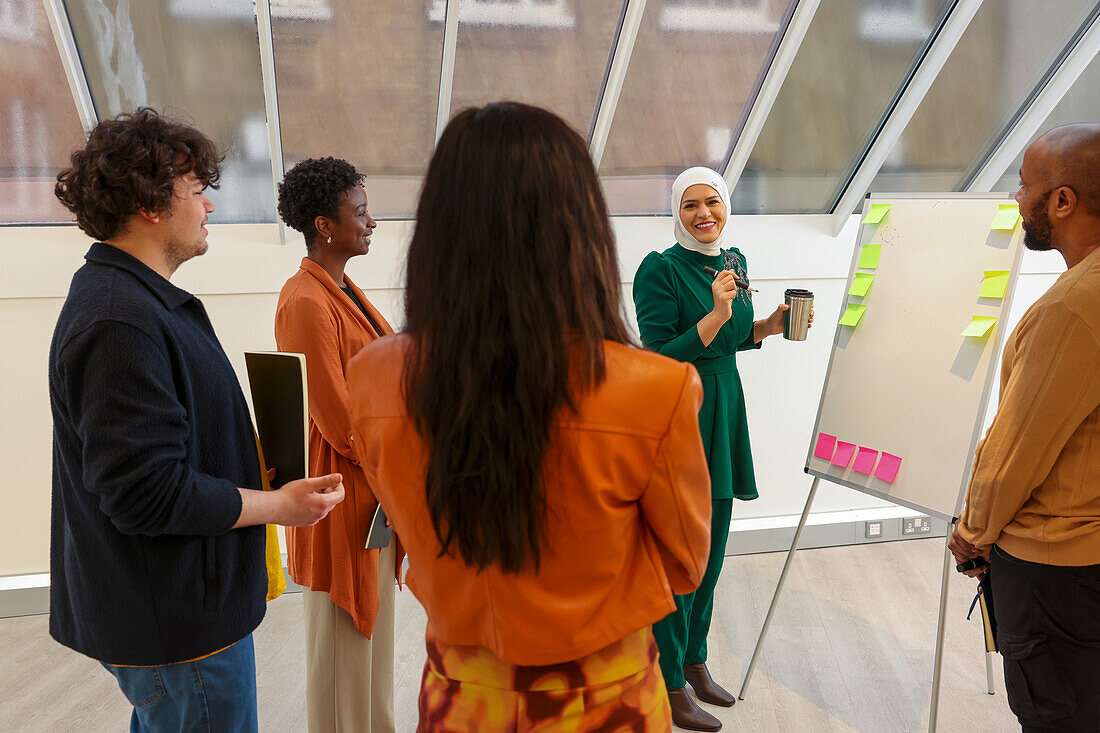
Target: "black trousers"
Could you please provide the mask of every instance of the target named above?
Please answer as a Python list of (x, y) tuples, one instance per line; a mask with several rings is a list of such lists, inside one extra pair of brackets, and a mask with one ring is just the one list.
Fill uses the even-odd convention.
[(994, 545), (991, 555), (990, 577), (997, 616), (997, 644), (1003, 656), (1008, 700), (1025, 733), (1054, 732), (1100, 732), (1100, 564), (1080, 567), (1056, 566), (1034, 563), (1015, 558)]

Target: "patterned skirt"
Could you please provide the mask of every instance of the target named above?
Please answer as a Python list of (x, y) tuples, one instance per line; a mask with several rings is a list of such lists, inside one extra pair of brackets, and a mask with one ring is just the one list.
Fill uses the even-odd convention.
[(671, 730), (670, 710), (665, 686), (657, 663), (658, 649), (649, 628), (642, 629), (588, 656), (573, 661), (543, 666), (518, 666), (505, 663), (485, 647), (452, 646), (436, 638), (429, 625), (426, 638), (428, 656), (423, 674), (419, 705), (419, 733), (543, 733), (571, 731), (632, 731), (642, 733)]

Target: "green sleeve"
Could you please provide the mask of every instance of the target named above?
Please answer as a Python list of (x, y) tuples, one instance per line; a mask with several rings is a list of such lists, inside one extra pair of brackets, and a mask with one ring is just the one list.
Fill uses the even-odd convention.
[(679, 303), (676, 285), (670, 268), (657, 252), (651, 252), (642, 262), (635, 277), (633, 285), (633, 295), (641, 339), (646, 348), (683, 362), (692, 362), (703, 355), (706, 349), (701, 340), (696, 323), (683, 333), (679, 333)]
[(763, 341), (757, 342), (754, 341), (754, 328), (749, 330), (748, 336), (746, 338), (742, 343), (737, 346), (737, 351), (742, 351), (760, 349), (762, 346)]

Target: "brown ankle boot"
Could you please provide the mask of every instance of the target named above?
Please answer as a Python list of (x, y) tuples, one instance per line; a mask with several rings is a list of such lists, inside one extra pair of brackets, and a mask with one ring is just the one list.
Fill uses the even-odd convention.
[(702, 702), (725, 707), (732, 707), (736, 702), (736, 697), (716, 683), (710, 675), (705, 663), (698, 664), (684, 664), (683, 669), (686, 681), (693, 689), (697, 698)]
[(721, 721), (701, 708), (697, 704), (687, 692), (686, 688), (668, 689), (668, 696), (672, 714), (672, 721), (675, 726), (683, 729), (695, 731), (717, 731), (721, 729), (722, 725)]

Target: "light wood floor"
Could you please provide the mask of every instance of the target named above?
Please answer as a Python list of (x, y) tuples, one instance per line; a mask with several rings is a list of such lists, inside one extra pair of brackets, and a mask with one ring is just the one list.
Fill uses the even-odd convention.
[[(733, 731), (856, 731), (875, 733), (927, 730), (943, 539), (799, 551), (746, 699), (730, 709), (709, 708)], [(48, 637), (46, 616), (0, 619), (0, 731), (125, 731), (130, 710), (111, 677), (92, 661), (61, 647)], [(980, 619), (965, 621), (974, 583), (957, 575), (951, 582), (938, 730), (970, 733), (1019, 730), (1005, 697), (998, 656), (995, 697), (986, 693), (984, 654)], [(713, 676), (738, 690), (784, 560), (784, 553), (727, 557), (718, 589), (709, 663)], [(305, 732), (301, 595), (291, 593), (273, 602), (255, 637), (261, 731)], [(416, 698), (424, 657), (422, 641), (425, 614), (408, 591), (397, 594), (395, 702), (398, 731), (415, 730)]]

